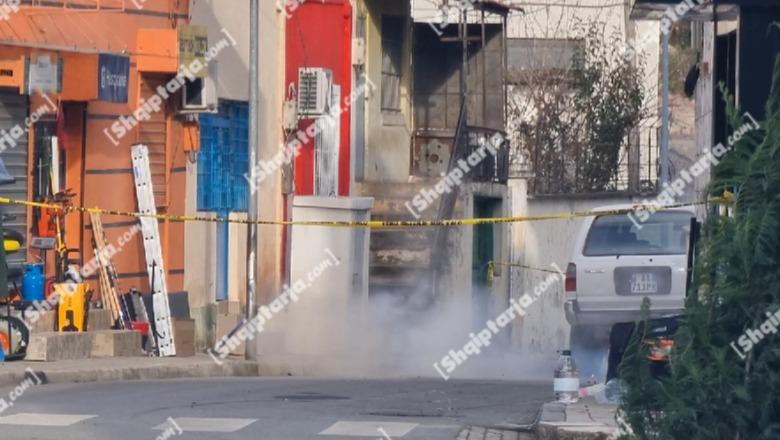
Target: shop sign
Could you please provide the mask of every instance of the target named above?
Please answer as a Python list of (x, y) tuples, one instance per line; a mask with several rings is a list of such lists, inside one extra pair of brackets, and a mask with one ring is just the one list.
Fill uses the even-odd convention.
[(128, 87), (130, 67), (130, 61), (128, 57), (108, 54), (100, 54), (98, 62), (98, 100), (123, 103), (128, 101)]

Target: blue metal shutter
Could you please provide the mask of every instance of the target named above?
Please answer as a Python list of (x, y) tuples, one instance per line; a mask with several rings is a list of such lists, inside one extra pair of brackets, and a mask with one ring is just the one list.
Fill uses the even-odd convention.
[(221, 213), (236, 212), (247, 212), (248, 183), (244, 176), (248, 171), (247, 151), (248, 147), (248, 106), (247, 102), (220, 100), (218, 114), (200, 114), (201, 148), (198, 155), (198, 172), (197, 207), (199, 211), (213, 211)]

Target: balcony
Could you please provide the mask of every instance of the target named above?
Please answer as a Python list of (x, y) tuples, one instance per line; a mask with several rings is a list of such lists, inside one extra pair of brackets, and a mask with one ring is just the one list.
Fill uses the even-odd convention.
[(518, 164), (524, 175), (529, 176), (529, 191), (536, 196), (558, 196), (608, 194), (643, 195), (658, 192), (660, 135), (660, 128), (657, 123), (634, 128), (623, 144), (608, 150), (609, 154), (605, 155), (603, 149), (598, 157), (594, 154), (594, 150), (585, 143), (575, 142), (565, 145), (532, 145), (532, 139), (521, 137), (522, 147), (513, 152), (514, 165)]
[(470, 176), (472, 181), (477, 182), (482, 182), (506, 184), (509, 173), (509, 161), (510, 143), (505, 132), (498, 130), (488, 128), (476, 127), (469, 127), (469, 154), (476, 153), (482, 144), (493, 140), (500, 140), (496, 145), (496, 155), (489, 154), (477, 165), (472, 167)]
[[(467, 181), (477, 182), (506, 184), (509, 173), (510, 143), (505, 132), (491, 128), (468, 126), (468, 144), (466, 150), (466, 157), (479, 150), (482, 144), (489, 141), (499, 134), (501, 141), (497, 146), (495, 155), (489, 154), (476, 165), (470, 167), (470, 171), (467, 175)], [(411, 169), (411, 175), (423, 178), (438, 178), (447, 174), (454, 138), (451, 133), (426, 131), (419, 131), (415, 133)]]

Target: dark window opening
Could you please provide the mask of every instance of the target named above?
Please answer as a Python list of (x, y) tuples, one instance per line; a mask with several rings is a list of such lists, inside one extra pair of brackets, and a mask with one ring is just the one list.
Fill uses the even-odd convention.
[(399, 16), (388, 16), (384, 15), (382, 19), (381, 27), (382, 59), (381, 100), (381, 109), (385, 111), (401, 112), (401, 86), (405, 17)]
[(590, 229), (583, 255), (588, 256), (641, 255), (683, 255), (687, 252), (690, 229), (690, 220), (693, 214), (680, 211), (669, 211), (652, 214), (640, 227), (631, 220), (628, 215), (609, 215), (597, 217)]

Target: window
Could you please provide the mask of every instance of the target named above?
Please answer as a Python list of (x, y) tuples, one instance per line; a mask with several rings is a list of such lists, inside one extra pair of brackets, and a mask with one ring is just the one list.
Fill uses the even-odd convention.
[(381, 107), (382, 111), (401, 112), (400, 94), (403, 56), (403, 50), (405, 18), (401, 16), (387, 16), (382, 16), (381, 31), (382, 57), (381, 100)]
[[(207, 113), (200, 115), (201, 148), (198, 154), (197, 211), (231, 212), (247, 212), (247, 196), (250, 182), (244, 176), (249, 172), (247, 155), (249, 130), (248, 125), (249, 106), (247, 102), (226, 100), (219, 100), (219, 113)], [(253, 188), (258, 182), (252, 182)]]
[(639, 229), (627, 215), (607, 215), (596, 218), (590, 229), (583, 254), (587, 256), (641, 255), (679, 255), (686, 254), (688, 249), (688, 242), (692, 213), (677, 211), (667, 211), (653, 214)]

